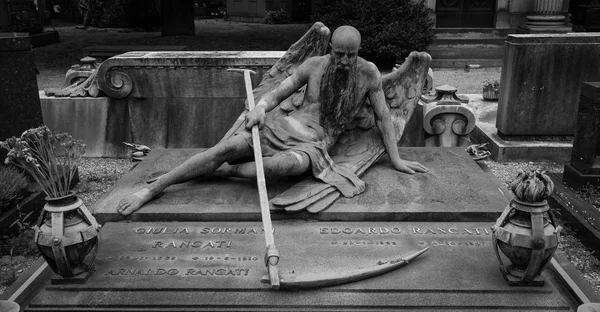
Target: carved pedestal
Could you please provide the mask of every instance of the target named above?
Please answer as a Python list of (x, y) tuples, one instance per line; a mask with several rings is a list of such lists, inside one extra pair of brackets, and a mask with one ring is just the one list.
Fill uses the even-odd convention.
[(571, 158), (571, 162), (565, 165), (563, 179), (564, 182), (571, 187), (577, 189), (587, 184), (600, 185), (600, 82), (584, 82), (582, 85), (577, 120), (576, 130)]
[(436, 92), (435, 98), (425, 99), (426, 103), (423, 109), (423, 127), (426, 133), (425, 146), (453, 147), (460, 146), (466, 146), (470, 143), (469, 138), (469, 133), (475, 128), (475, 117), (471, 109), (464, 103), (468, 103), (468, 98), (456, 95), (457, 90), (455, 87), (444, 85), (435, 88)]

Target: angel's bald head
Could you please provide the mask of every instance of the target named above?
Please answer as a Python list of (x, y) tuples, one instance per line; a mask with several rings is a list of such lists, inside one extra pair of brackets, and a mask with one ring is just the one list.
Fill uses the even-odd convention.
[(347, 69), (351, 66), (356, 64), (358, 51), (361, 43), (361, 36), (357, 29), (351, 26), (341, 26), (334, 31), (331, 41), (331, 61), (338, 67)]
[(357, 29), (351, 26), (340, 26), (333, 33), (331, 41), (332, 47), (341, 47), (358, 51), (361, 41), (361, 36)]

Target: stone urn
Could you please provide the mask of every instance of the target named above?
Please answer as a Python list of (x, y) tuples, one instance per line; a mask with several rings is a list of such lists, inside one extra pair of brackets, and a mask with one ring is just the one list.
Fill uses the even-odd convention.
[(98, 247), (98, 235), (99, 225), (80, 199), (72, 191), (69, 195), (58, 198), (46, 198), (47, 202), (35, 227), (35, 234), (34, 239), (42, 255), (52, 270), (63, 278), (63, 284), (71, 281), (75, 283), (81, 283), (81, 279), (86, 279), (91, 273)]
[(72, 65), (65, 75), (65, 85), (69, 86), (74, 84), (85, 80), (91, 76), (94, 72), (100, 65), (97, 59), (88, 56), (80, 59), (81, 64)]
[[(520, 172), (510, 186), (515, 196), (492, 228), (493, 234), (493, 244), (495, 252), (500, 263), (500, 270), (504, 278), (510, 286), (543, 286), (544, 282), (540, 274), (557, 249), (561, 227), (557, 225), (550, 211), (546, 199), (552, 193), (554, 185), (548, 176), (539, 171)], [(510, 261), (510, 265), (505, 265), (499, 250)]]

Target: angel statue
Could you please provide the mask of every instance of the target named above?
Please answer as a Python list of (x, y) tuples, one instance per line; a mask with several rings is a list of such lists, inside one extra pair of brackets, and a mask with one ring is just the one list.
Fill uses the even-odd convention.
[(361, 40), (360, 32), (352, 26), (342, 26), (336, 29), (331, 37), (331, 52), (325, 56), (330, 32), (322, 23), (316, 23), (268, 72), (253, 93), (258, 104), (215, 146), (193, 156), (182, 164), (156, 179), (141, 190), (122, 199), (116, 210), (123, 215), (131, 214), (172, 184), (206, 176), (256, 178), (256, 168), (252, 160), (253, 152), (250, 128), (259, 124), (265, 175), (267, 181), (312, 172), (311, 176), (270, 201), (274, 209), (283, 208), (289, 211), (307, 210), (314, 213), (323, 210), (340, 196), (352, 197), (365, 191), (365, 183), (358, 177), (386, 151), (395, 170), (410, 174), (427, 172), (427, 168), (417, 162), (400, 159), (397, 144), (420, 96), (431, 58), (427, 53), (412, 53), (400, 68), (383, 77), (375, 65), (358, 56)]

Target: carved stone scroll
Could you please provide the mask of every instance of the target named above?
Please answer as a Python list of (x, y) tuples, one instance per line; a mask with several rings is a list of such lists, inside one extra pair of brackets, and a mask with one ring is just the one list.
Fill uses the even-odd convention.
[(468, 103), (468, 98), (461, 97), (456, 94), (457, 88), (445, 85), (436, 87), (436, 97), (431, 99), (426, 99), (427, 104), (424, 105), (423, 127), (428, 136), (426, 139), (426, 146), (440, 146), (445, 147), (466, 146), (469, 142), (468, 135), (474, 129), (476, 120), (473, 111), (464, 103)]

